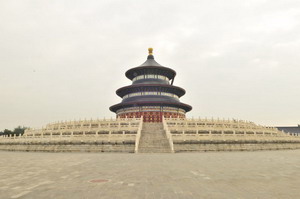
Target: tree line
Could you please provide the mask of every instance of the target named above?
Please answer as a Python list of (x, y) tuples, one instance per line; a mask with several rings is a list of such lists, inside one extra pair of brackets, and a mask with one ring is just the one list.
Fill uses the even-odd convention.
[(13, 135), (19, 136), (23, 135), (25, 131), (26, 128), (27, 130), (27, 127), (23, 127), (19, 126), (15, 128), (13, 129), (15, 130), (10, 130), (6, 129), (2, 131), (0, 131), (0, 136), (8, 136), (6, 135), (11, 136), (15, 136)]

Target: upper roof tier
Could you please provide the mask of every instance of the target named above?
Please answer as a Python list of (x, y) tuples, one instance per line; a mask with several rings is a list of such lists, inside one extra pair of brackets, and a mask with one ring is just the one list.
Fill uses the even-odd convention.
[(120, 97), (122, 97), (130, 93), (139, 92), (149, 92), (153, 91), (160, 92), (166, 92), (175, 94), (179, 97), (183, 96), (186, 92), (184, 89), (179, 87), (170, 85), (152, 84), (140, 84), (138, 85), (132, 85), (119, 88), (116, 92), (116, 94)]
[(135, 77), (141, 75), (150, 74), (154, 74), (166, 76), (170, 80), (174, 79), (175, 75), (176, 77), (176, 73), (173, 69), (165, 67), (161, 65), (154, 60), (154, 56), (152, 54), (152, 50), (153, 49), (149, 48), (149, 54), (146, 61), (141, 65), (137, 67), (129, 69), (125, 74), (127, 78), (128, 78), (131, 80)]

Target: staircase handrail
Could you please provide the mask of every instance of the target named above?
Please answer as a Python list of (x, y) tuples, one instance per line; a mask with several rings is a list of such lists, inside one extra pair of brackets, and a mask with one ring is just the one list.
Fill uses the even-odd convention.
[(137, 133), (135, 143), (135, 153), (138, 153), (138, 149), (141, 135), (141, 133), (143, 125), (143, 116), (141, 116), (140, 122)]
[(169, 142), (171, 148), (171, 152), (174, 153), (174, 147), (173, 143), (172, 134), (170, 133), (170, 129), (169, 131), (164, 115), (162, 118), (163, 127), (165, 132), (166, 132), (166, 136)]

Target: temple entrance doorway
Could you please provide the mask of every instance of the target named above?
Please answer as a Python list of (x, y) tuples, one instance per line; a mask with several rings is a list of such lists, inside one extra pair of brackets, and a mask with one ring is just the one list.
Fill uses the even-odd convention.
[(150, 123), (162, 122), (162, 113), (160, 112), (145, 112), (143, 118), (144, 118), (144, 122), (152, 122)]

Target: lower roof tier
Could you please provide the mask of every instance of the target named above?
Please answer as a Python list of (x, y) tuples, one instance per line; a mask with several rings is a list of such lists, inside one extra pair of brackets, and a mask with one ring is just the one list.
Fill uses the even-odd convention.
[(158, 92), (162, 92), (171, 93), (176, 95), (179, 97), (183, 96), (185, 94), (185, 90), (179, 87), (171, 85), (153, 84), (135, 84), (137, 85), (132, 85), (123, 87), (118, 89), (116, 92), (116, 94), (120, 97), (122, 97), (128, 94), (138, 92), (152, 92), (150, 91)]
[(119, 109), (131, 107), (148, 106), (166, 106), (171, 107), (180, 108), (188, 112), (191, 110), (192, 110), (192, 106), (190, 106), (190, 105), (178, 102), (166, 102), (156, 101), (152, 101), (146, 102), (148, 101), (144, 101), (142, 102), (133, 102), (121, 103), (114, 105), (109, 108), (111, 112), (117, 112)]

